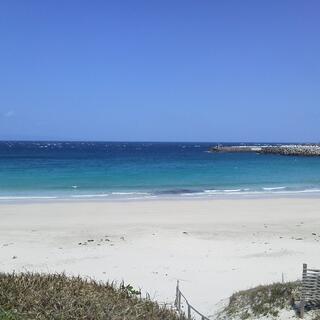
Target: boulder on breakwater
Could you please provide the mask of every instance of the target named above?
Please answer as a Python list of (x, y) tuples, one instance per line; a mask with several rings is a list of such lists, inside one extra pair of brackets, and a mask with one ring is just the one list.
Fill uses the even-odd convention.
[(310, 144), (306, 145), (300, 144), (302, 145), (264, 145), (262, 146), (258, 145), (250, 146), (246, 145), (242, 146), (224, 146), (220, 145), (214, 146), (209, 149), (210, 152), (231, 153), (241, 153), (245, 152), (250, 153), (269, 154), (273, 154), (293, 156), (320, 156), (320, 145), (315, 144), (311, 145)]

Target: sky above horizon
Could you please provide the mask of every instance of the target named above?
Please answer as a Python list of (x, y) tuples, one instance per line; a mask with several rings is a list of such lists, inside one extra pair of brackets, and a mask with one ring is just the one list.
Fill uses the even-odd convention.
[(212, 1), (178, 0), (145, 1), (61, 0), (52, 1), (28, 0), (2, 0), (0, 7), (0, 139), (139, 141), (229, 141), (320, 142), (320, 105), (320, 2), (315, 0)]

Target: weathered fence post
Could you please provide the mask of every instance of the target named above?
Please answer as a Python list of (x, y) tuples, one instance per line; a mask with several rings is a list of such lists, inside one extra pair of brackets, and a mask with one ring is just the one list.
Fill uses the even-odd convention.
[(188, 320), (191, 320), (191, 307), (188, 303)]
[[(187, 319), (190, 320), (194, 319), (192, 315), (194, 313), (201, 317), (201, 320), (210, 320), (192, 306), (185, 297), (180, 290), (179, 284), (179, 280), (177, 281), (176, 290), (176, 296), (174, 304), (178, 313), (179, 313), (181, 319), (187, 312)], [(186, 310), (183, 311), (184, 307), (186, 304)], [(182, 298), (183, 300), (183, 306), (182, 303)]]
[(179, 287), (179, 280), (177, 280), (176, 290), (176, 294), (175, 305), (178, 311), (180, 312), (181, 303), (181, 299)]
[(304, 263), (303, 265), (302, 282), (301, 298), (300, 305), (300, 318), (304, 318), (304, 314), (305, 304), (306, 303), (305, 298), (305, 283), (307, 276), (307, 264)]

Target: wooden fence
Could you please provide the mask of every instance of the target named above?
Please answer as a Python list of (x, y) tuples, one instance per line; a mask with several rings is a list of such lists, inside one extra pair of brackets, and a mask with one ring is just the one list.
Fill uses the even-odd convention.
[[(209, 318), (205, 316), (192, 306), (180, 290), (179, 283), (179, 281), (177, 281), (176, 292), (175, 306), (179, 314), (184, 314), (186, 315), (188, 320), (195, 319), (196, 319), (195, 316), (200, 319), (203, 320), (210, 320)], [(186, 307), (184, 311), (184, 306)]]
[(310, 306), (319, 305), (320, 303), (320, 269), (309, 269), (307, 268), (307, 264), (303, 264), (302, 283), (301, 293), (300, 310), (300, 317), (303, 318), (306, 305), (312, 305)]
[[(320, 307), (320, 269), (311, 269), (307, 267), (307, 264), (303, 264), (301, 296), (299, 309), (300, 313), (300, 318), (304, 318), (304, 313), (306, 306), (311, 307)], [(174, 304), (179, 314), (185, 314), (188, 320), (198, 319), (205, 320), (211, 320), (205, 316), (196, 309), (189, 303), (187, 299), (181, 291), (179, 285), (179, 281), (177, 281), (175, 302)], [(284, 281), (283, 274), (282, 276), (282, 282)]]

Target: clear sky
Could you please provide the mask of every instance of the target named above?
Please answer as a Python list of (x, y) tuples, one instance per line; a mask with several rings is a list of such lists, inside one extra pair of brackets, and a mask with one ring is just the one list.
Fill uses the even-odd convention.
[(320, 0), (264, 0), (258, 1), (200, 0), (130, 0), (126, 1), (116, 0), (0, 0), (0, 139), (28, 139), (154, 141), (320, 141)]

